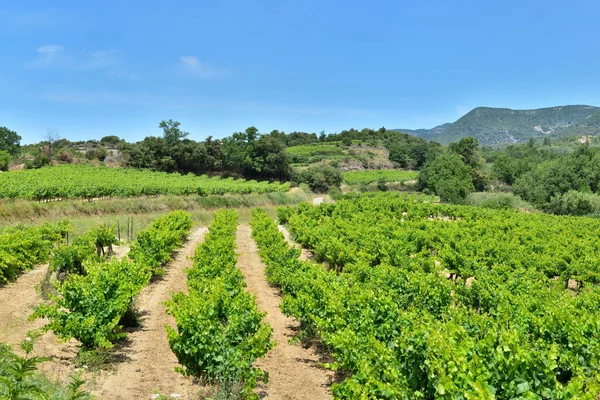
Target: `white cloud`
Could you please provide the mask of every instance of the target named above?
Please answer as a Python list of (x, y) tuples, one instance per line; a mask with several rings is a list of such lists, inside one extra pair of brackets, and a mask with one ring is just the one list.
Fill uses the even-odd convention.
[(54, 45), (45, 45), (40, 47), (36, 50), (38, 53), (47, 54), (54, 54), (56, 53), (64, 50), (64, 46)]
[(35, 50), (38, 54), (38, 56), (36, 59), (28, 63), (27, 65), (32, 68), (43, 68), (47, 67), (64, 65), (67, 60), (66, 60), (64, 52), (64, 47), (59, 45), (50, 44), (48, 45), (44, 45)]
[(49, 68), (61, 68), (69, 70), (88, 71), (101, 71), (109, 75), (120, 79), (133, 80), (138, 78), (138, 75), (124, 66), (124, 63), (120, 56), (121, 52), (115, 49), (86, 52), (79, 50), (66, 49), (62, 46), (58, 45), (45, 45), (36, 49), (38, 57), (27, 64), (27, 67), (36, 69)]
[(180, 56), (180, 67), (183, 71), (185, 73), (192, 76), (199, 77), (205, 79), (222, 77), (230, 74), (228, 70), (223, 69), (219, 69), (211, 67), (203, 63), (195, 56)]

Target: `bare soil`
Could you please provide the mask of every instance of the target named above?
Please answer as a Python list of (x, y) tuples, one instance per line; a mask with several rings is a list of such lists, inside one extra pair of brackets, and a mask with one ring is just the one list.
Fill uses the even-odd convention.
[(193, 383), (192, 379), (175, 372), (174, 368), (179, 365), (176, 357), (169, 346), (164, 325), (176, 326), (172, 317), (166, 314), (163, 302), (171, 298), (171, 292), (187, 291), (185, 270), (192, 264), (191, 258), (198, 243), (202, 241), (208, 229), (200, 228), (190, 235), (186, 244), (178, 251), (169, 265), (163, 278), (149, 285), (142, 290), (137, 301), (141, 327), (131, 330), (126, 342), (116, 350), (118, 358), (124, 360), (112, 371), (106, 371), (99, 374), (89, 388), (99, 399), (149, 399), (154, 392), (167, 395), (180, 394), (182, 399), (198, 398), (199, 387)]
[(292, 240), (290, 232), (286, 229), (286, 227), (282, 225), (278, 225), (278, 229), (283, 235), (287, 243), (299, 249), (300, 249), (301, 253), (299, 258), (301, 261), (305, 261), (313, 258), (313, 254), (308, 250), (303, 248)]
[[(18, 346), (21, 341), (26, 338), (28, 332), (39, 329), (47, 323), (47, 319), (37, 319), (29, 322), (29, 317), (33, 312), (35, 307), (42, 303), (43, 299), (38, 289), (39, 285), (47, 277), (49, 266), (45, 264), (22, 274), (16, 281), (0, 288), (0, 341), (11, 345), (16, 352), (22, 354)], [(47, 357), (51, 360), (40, 365), (40, 369), (50, 378), (56, 380), (65, 380), (74, 370), (73, 360), (79, 348), (75, 339), (66, 343), (61, 342), (51, 332), (47, 332), (37, 339), (33, 355)]]
[(324, 369), (319, 365), (319, 358), (314, 348), (309, 349), (288, 343), (298, 330), (299, 324), (292, 318), (284, 316), (279, 307), (281, 299), (279, 291), (268, 283), (264, 271), (265, 267), (258, 254), (258, 249), (254, 241), (251, 237), (251, 228), (246, 224), (238, 226), (237, 235), (238, 266), (244, 275), (246, 280), (248, 290), (256, 296), (256, 301), (259, 309), (266, 313), (265, 321), (273, 328), (273, 338), (277, 344), (264, 358), (256, 361), (255, 366), (269, 372), (269, 381), (267, 385), (262, 386), (257, 389), (260, 396), (267, 399), (302, 400), (331, 399), (330, 387), (333, 377), (333, 373)]

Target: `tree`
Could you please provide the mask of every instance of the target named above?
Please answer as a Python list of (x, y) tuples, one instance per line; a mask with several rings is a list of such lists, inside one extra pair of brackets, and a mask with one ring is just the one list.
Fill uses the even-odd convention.
[(552, 146), (550, 137), (546, 136), (543, 141), (543, 146)]
[(8, 171), (8, 168), (11, 162), (11, 156), (9, 152), (4, 150), (0, 150), (0, 171)]
[(21, 136), (19, 136), (16, 132), (9, 129), (5, 127), (0, 127), (0, 150), (5, 151), (14, 156), (19, 152)]
[(54, 129), (48, 128), (45, 136), (44, 137), (47, 144), (46, 153), (47, 158), (49, 162), (49, 164), (52, 160), (54, 148), (56, 147), (56, 142), (58, 142), (61, 138), (58, 130)]
[(464, 137), (458, 142), (450, 143), (449, 147), (450, 151), (460, 156), (463, 163), (473, 168), (478, 168), (480, 165), (480, 163), (476, 152), (479, 146), (477, 139), (470, 137)]
[(250, 127), (248, 127), (245, 131), (247, 138), (248, 143), (252, 143), (257, 139), (258, 135), (258, 130), (256, 127), (252, 126)]
[(339, 170), (329, 165), (319, 165), (317, 166), (310, 167), (300, 173), (298, 177), (299, 182), (308, 184), (308, 185), (313, 192), (322, 193), (326, 193), (330, 187), (335, 187), (339, 188), (343, 180), (342, 176)]
[(470, 137), (464, 137), (458, 142), (449, 144), (450, 151), (458, 155), (465, 165), (469, 166), (471, 169), (472, 182), (476, 190), (481, 191), (485, 190), (489, 182), (487, 177), (482, 168), (483, 163), (477, 152), (479, 145), (477, 139)]
[(172, 145), (181, 140), (189, 136), (189, 133), (181, 131), (179, 127), (181, 125), (180, 122), (170, 119), (168, 120), (164, 120), (159, 123), (159, 128), (163, 129), (163, 137), (168, 144)]
[(121, 142), (121, 140), (118, 136), (112, 135), (108, 136), (106, 136), (101, 138), (100, 142), (105, 145), (114, 146), (115, 146)]
[(344, 136), (341, 141), (343, 146), (351, 146), (352, 144), (352, 138), (349, 136)]
[(418, 190), (424, 190), (428, 189), (439, 195), (442, 201), (454, 203), (462, 203), (468, 194), (474, 190), (471, 173), (471, 168), (463, 163), (461, 159), (457, 154), (447, 153), (439, 156), (425, 165), (419, 174), (417, 184)]
[(251, 147), (249, 151), (245, 167), (245, 171), (247, 175), (255, 177), (282, 179), (288, 179), (291, 174), (291, 169), (289, 165), (289, 157), (285, 151), (285, 147), (281, 141), (271, 136), (261, 136)]

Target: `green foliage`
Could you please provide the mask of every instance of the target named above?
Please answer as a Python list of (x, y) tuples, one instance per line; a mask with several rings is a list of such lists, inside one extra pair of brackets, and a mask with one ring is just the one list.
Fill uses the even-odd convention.
[(47, 224), (41, 227), (25, 228), (15, 228), (9, 229), (0, 234), (0, 285), (16, 278), (18, 274), (48, 260), (53, 245), (61, 240), (64, 233), (64, 225), (60, 224), (56, 225), (49, 225)]
[(122, 141), (118, 136), (114, 135), (108, 135), (110, 136), (105, 136), (100, 139), (100, 143), (107, 146), (115, 146), (121, 142)]
[(211, 384), (227, 387), (236, 382), (244, 382), (237, 395), (243, 398), (259, 398), (251, 392), (259, 380), (267, 381), (268, 376), (266, 372), (252, 366), (256, 359), (265, 355), (275, 344), (271, 341), (272, 329), (263, 322), (264, 314), (257, 310), (254, 297), (244, 290), (245, 285), (242, 273), (236, 268), (237, 256), (235, 252), (235, 235), (237, 224), (237, 214), (231, 210), (225, 210), (217, 213), (203, 244), (196, 249), (193, 266), (188, 272), (188, 282), (189, 294), (179, 293), (173, 295), (173, 299), (167, 303), (168, 313), (174, 316), (177, 324), (177, 330), (166, 327), (171, 348), (184, 368), (178, 370), (182, 373), (198, 377)]
[(248, 155), (244, 163), (246, 176), (266, 177), (283, 180), (289, 179), (291, 175), (291, 168), (289, 164), (289, 159), (282, 142), (276, 138), (268, 136), (262, 136), (256, 141), (248, 152)]
[(52, 270), (56, 272), (60, 280), (64, 280), (69, 274), (74, 274), (85, 275), (86, 273), (84, 266), (85, 261), (92, 260), (101, 261), (95, 258), (105, 254), (104, 248), (108, 246), (108, 253), (112, 252), (112, 245), (118, 243), (115, 233), (115, 228), (105, 225), (100, 225), (91, 228), (86, 234), (75, 239), (71, 245), (61, 245), (55, 248), (53, 254), (50, 266)]
[(301, 183), (306, 183), (314, 193), (326, 193), (330, 187), (340, 187), (343, 179), (341, 173), (333, 167), (328, 165), (320, 165), (316, 166), (310, 167), (298, 173), (298, 177), (297, 180)]
[(104, 161), (107, 155), (107, 149), (104, 147), (101, 147), (97, 148), (90, 149), (85, 153), (85, 157), (89, 160), (95, 160)]
[(171, 174), (139, 170), (98, 167), (87, 165), (60, 165), (54, 167), (31, 170), (16, 171), (0, 174), (0, 198), (20, 198), (36, 200), (63, 198), (92, 198), (108, 196), (124, 197), (165, 194), (182, 195), (194, 194), (205, 195), (213, 195), (229, 193), (245, 194), (250, 193), (265, 193), (289, 190), (289, 184), (274, 183), (238, 180), (232, 178), (222, 179), (220, 177), (210, 178), (202, 176)]
[[(560, 196), (570, 191), (576, 191), (597, 193), (600, 188), (600, 151), (586, 146), (581, 146), (574, 152), (566, 156), (540, 163), (529, 172), (525, 173), (515, 181), (514, 191), (524, 199), (541, 208), (551, 210), (563, 207), (558, 205)], [(554, 206), (550, 206), (553, 200)]]
[(89, 262), (85, 264), (86, 276), (72, 274), (62, 283), (56, 283), (55, 287), (60, 295), (52, 297), (53, 303), (48, 305), (41, 305), (37, 307), (33, 317), (47, 317), (51, 322), (44, 328), (52, 330), (60, 338), (65, 340), (76, 338), (84, 347), (89, 349), (94, 347), (111, 348), (116, 341), (127, 336), (122, 330), (120, 322), (122, 317), (129, 308), (135, 297), (150, 279), (151, 271), (145, 266), (127, 261), (111, 260), (107, 262)]
[[(283, 296), (282, 311), (300, 320), (304, 334), (316, 333), (333, 356), (328, 366), (347, 378), (331, 387), (336, 399), (374, 398), (391, 399), (471, 398), (594, 399), (600, 391), (600, 373), (597, 368), (600, 357), (600, 338), (597, 334), (600, 296), (600, 275), (595, 267), (599, 259), (597, 234), (600, 222), (594, 219), (572, 218), (416, 202), (414, 196), (382, 194), (376, 196), (355, 197), (318, 207), (302, 204), (288, 220), (296, 240), (334, 268), (298, 260), (299, 251), (287, 245), (272, 219), (259, 209), (253, 213), (252, 228), (271, 283), (280, 286)], [(570, 278), (580, 283), (576, 289), (566, 288)]]
[(18, 154), (20, 147), (20, 142), (21, 138), (16, 132), (9, 129), (5, 127), (0, 127), (0, 151), (5, 151), (14, 156)]
[(8, 400), (37, 399), (60, 400), (80, 400), (93, 398), (90, 394), (82, 390), (84, 382), (78, 375), (72, 375), (67, 386), (52, 382), (36, 370), (39, 364), (48, 360), (44, 358), (30, 356), (34, 345), (34, 338), (28, 336), (21, 344), (21, 348), (25, 353), (24, 357), (19, 356), (12, 352), (10, 346), (0, 343), (0, 398)]
[(546, 211), (558, 215), (579, 215), (577, 216), (596, 214), (600, 213), (600, 196), (596, 194), (579, 192), (572, 190), (564, 194), (553, 197), (546, 208)]
[(423, 190), (428, 189), (440, 196), (440, 199), (445, 202), (458, 203), (462, 203), (468, 194), (474, 190), (472, 179), (472, 171), (470, 167), (464, 164), (459, 156), (454, 154), (443, 154), (426, 164), (420, 172), (418, 177), (417, 186), (419, 190)]
[(499, 193), (485, 192), (483, 193), (473, 193), (468, 196), (466, 200), (467, 205), (477, 206), (486, 208), (497, 209), (508, 209), (517, 210), (534, 211), (534, 208), (528, 203), (524, 201), (518, 196), (511, 193)]
[(4, 150), (0, 150), (0, 171), (8, 171), (12, 158), (9, 152)]
[(342, 172), (344, 182), (350, 185), (363, 184), (368, 184), (382, 180), (385, 182), (405, 182), (409, 180), (413, 180), (417, 178), (418, 172), (414, 171), (400, 170), (369, 170), (365, 171), (360, 171)]
[(344, 150), (340, 147), (332, 145), (327, 145), (316, 144), (312, 145), (302, 145), (285, 148), (286, 153), (290, 155), (292, 163), (308, 163), (316, 158), (320, 161), (320, 160), (334, 156), (340, 156), (344, 155)]
[[(128, 258), (122, 261), (112, 260), (105, 262), (93, 257), (96, 240), (111, 239), (102, 237), (106, 230), (97, 228), (92, 230), (88, 256), (83, 260), (84, 275), (70, 274), (64, 282), (56, 282), (55, 286), (59, 295), (52, 297), (52, 303), (38, 306), (31, 318), (48, 318), (50, 322), (43, 329), (51, 330), (60, 338), (66, 340), (74, 338), (81, 342), (84, 349), (103, 348), (111, 348), (114, 342), (125, 337), (126, 333), (122, 331), (123, 319), (131, 310), (136, 296), (163, 264), (169, 260), (172, 252), (181, 245), (192, 224), (190, 215), (182, 211), (175, 211), (158, 219), (146, 230), (141, 232), (131, 249)], [(100, 231), (103, 235), (94, 235)]]
[(278, 220), (279, 224), (286, 224), (288, 221), (290, 216), (294, 214), (295, 213), (295, 209), (294, 208), (290, 206), (285, 206), (287, 207), (278, 207), (277, 212)]
[(170, 261), (172, 252), (182, 245), (188, 232), (192, 225), (192, 220), (189, 213), (179, 210), (165, 215), (159, 218), (147, 229), (138, 234), (135, 242), (131, 247), (128, 257), (135, 263), (141, 264), (150, 269), (153, 275), (161, 276), (164, 272), (162, 267)]
[(429, 160), (434, 158), (441, 150), (439, 144), (432, 142), (429, 143), (423, 139), (409, 135), (400, 133), (396, 133), (387, 140), (385, 145), (389, 153), (389, 160), (396, 162), (403, 168), (410, 168), (419, 169)]

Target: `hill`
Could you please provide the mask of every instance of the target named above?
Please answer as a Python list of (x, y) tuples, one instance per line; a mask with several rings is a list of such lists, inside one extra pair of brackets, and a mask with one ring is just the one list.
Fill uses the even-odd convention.
[(457, 141), (466, 136), (471, 136), (477, 139), (482, 145), (490, 145), (522, 142), (529, 139), (549, 135), (581, 134), (592, 135), (600, 133), (600, 108), (586, 105), (571, 105), (529, 110), (517, 110), (502, 108), (479, 107), (474, 109), (455, 122), (441, 125), (431, 129), (406, 130), (401, 128), (396, 130), (445, 144)]

